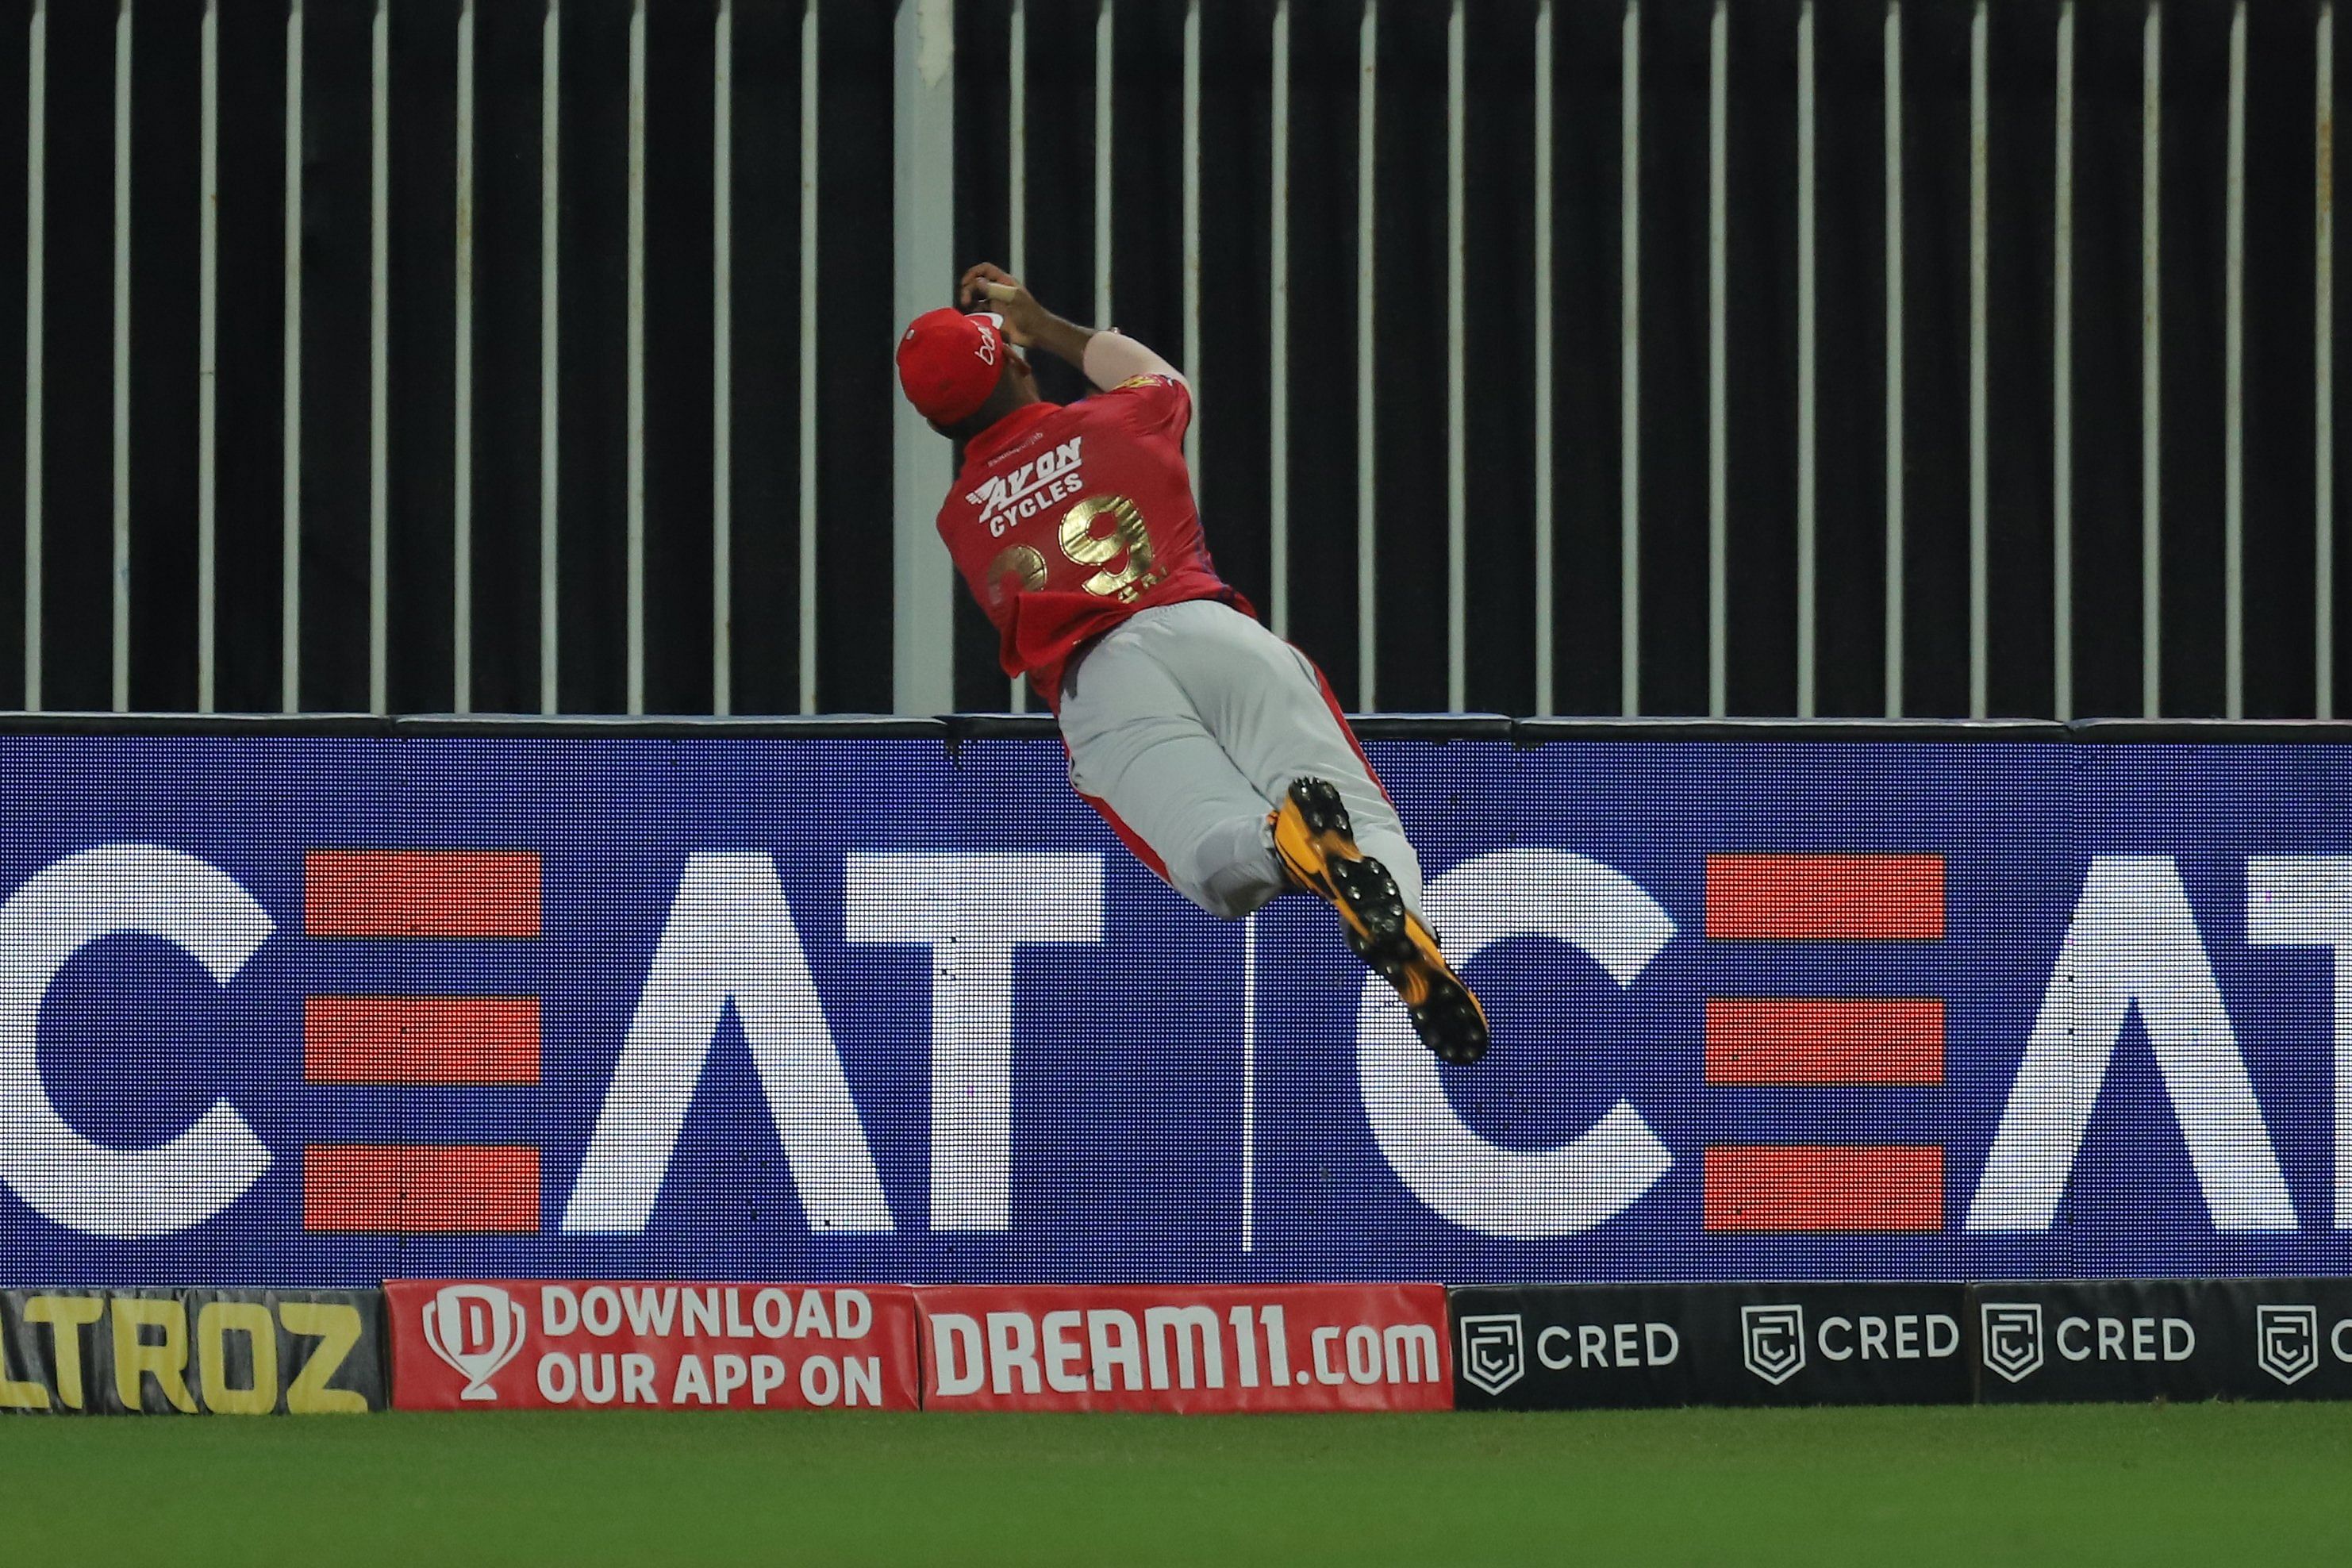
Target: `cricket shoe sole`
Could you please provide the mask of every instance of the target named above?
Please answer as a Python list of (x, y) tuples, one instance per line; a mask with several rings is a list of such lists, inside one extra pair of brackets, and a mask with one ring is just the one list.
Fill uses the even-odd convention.
[(1273, 817), (1275, 852), (1295, 887), (1324, 899), (1338, 911), (1345, 939), (1360, 959), (1396, 990), (1422, 1042), (1441, 1060), (1456, 1066), (1475, 1063), (1486, 1054), (1490, 1040), (1487, 1021), (1476, 997), (1447, 964), (1433, 931), (1403, 904), (1394, 876), (1377, 859), (1363, 855), (1353, 839), (1351, 824), (1338, 789), (1326, 780), (1304, 776), (1295, 781)]

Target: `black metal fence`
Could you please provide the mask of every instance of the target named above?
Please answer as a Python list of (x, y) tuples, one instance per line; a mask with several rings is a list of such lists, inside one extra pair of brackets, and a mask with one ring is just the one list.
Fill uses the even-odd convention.
[[(27, 301), (0, 333), (0, 492), (22, 491), (25, 550), (0, 552), (0, 694), (42, 709), (788, 712), (1004, 705), (986, 626), (936, 575), (894, 585), (893, 552), (923, 547), (946, 450), (900, 443), (887, 346), (903, 307), (947, 296), (908, 256), (1014, 258), (1049, 304), (1115, 321), (1184, 361), (1199, 385), (1199, 489), (1219, 564), (1363, 707), (1604, 714), (2328, 716), (2336, 706), (2331, 5), (2306, 0), (20, 0), (0, 49), (1, 208), (26, 214), (25, 252), (0, 250), (0, 293)], [(947, 135), (909, 136), (908, 103), (948, 94)]]

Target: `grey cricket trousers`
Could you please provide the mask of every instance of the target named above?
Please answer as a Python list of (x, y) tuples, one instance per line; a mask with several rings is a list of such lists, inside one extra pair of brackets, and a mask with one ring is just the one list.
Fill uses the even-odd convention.
[(1243, 613), (1207, 599), (1143, 609), (1094, 643), (1064, 672), (1059, 721), (1070, 753), (1072, 784), (1128, 837), (1148, 848), (1155, 867), (1178, 891), (1213, 915), (1234, 919), (1257, 909), (1287, 887), (1273, 851), (1266, 819), (1299, 775), (1321, 776), (1339, 789), (1361, 849), (1391, 870), (1409, 908), (1420, 911), (1423, 877), (1393, 807), (1360, 754), (1314, 667), (1303, 654)]

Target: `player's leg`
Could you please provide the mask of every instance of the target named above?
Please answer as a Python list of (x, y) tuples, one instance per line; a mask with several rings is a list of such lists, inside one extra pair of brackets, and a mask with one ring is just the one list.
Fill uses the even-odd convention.
[(1488, 1028), (1476, 999), (1445, 963), (1433, 932), (1420, 917), (1420, 866), (1394, 810), (1318, 671), (1303, 654), (1249, 618), (1213, 602), (1195, 602), (1156, 611), (1137, 643), (1169, 669), (1219, 744), (1263, 796), (1275, 804), (1274, 847), (1293, 885), (1333, 904), (1349, 945), (1399, 991), (1423, 1041), (1444, 1060), (1475, 1061), (1486, 1048)]
[(1213, 915), (1234, 919), (1261, 906), (1287, 887), (1269, 844), (1268, 804), (1207, 729), (1183, 689), (1135, 633), (1159, 613), (1148, 611), (1101, 638), (1065, 674), (1059, 722), (1071, 756), (1071, 782), (1150, 866), (1178, 891)]
[(1422, 886), (1421, 867), (1395, 810), (1347, 726), (1319, 672), (1301, 652), (1248, 616), (1212, 600), (1159, 607), (1129, 623), (1133, 646), (1159, 664), (1183, 692), (1186, 702), (1271, 811), (1280, 805), (1295, 779), (1307, 775), (1330, 781), (1347, 807), (1359, 846), (1390, 869), (1409, 909), (1420, 910)]
[(1349, 946), (1397, 991), (1423, 1043), (1443, 1060), (1464, 1066), (1482, 1058), (1489, 1042), (1488, 1026), (1481, 1004), (1446, 962), (1433, 930), (1402, 901), (1396, 878), (1359, 847), (1344, 801), (1331, 782), (1304, 775), (1293, 782), (1272, 823), (1276, 853), (1294, 886), (1320, 896), (1334, 907)]

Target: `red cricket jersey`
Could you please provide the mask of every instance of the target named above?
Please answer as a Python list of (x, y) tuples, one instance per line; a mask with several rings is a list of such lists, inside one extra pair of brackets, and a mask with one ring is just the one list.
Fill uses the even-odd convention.
[(960, 478), (939, 513), (938, 529), (969, 589), (1000, 633), (1000, 660), (1008, 676), (1028, 675), (1056, 711), (1063, 668), (1080, 647), (1143, 607), (1213, 597), (1255, 616), (1246, 600), (1219, 579), (1205, 546), (1181, 444), (1192, 413), (1185, 384), (1167, 376), (1143, 375), (1072, 405), (1035, 404), (1024, 406), (968, 444)]

